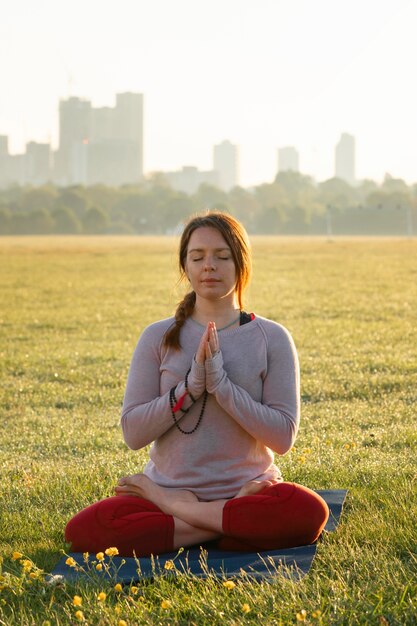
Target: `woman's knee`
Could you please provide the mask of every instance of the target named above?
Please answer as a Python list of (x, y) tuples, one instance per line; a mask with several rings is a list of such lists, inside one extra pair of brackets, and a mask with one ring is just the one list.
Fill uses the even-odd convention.
[(151, 502), (134, 496), (115, 496), (95, 503), (84, 509), (77, 514), (68, 522), (65, 532), (65, 539), (71, 546), (72, 552), (97, 552), (113, 546), (118, 548), (120, 555), (130, 556), (135, 552), (137, 556), (146, 556), (152, 553), (162, 553), (172, 550), (174, 529), (173, 516), (166, 515), (155, 505)]
[(300, 485), (282, 482), (267, 488), (258, 494), (228, 501), (224, 508), (223, 523), (225, 534), (239, 538), (256, 545), (263, 549), (281, 548), (312, 543), (316, 541), (323, 529), (328, 518), (329, 513), (327, 505), (321, 497), (313, 491)]
[(101, 550), (103, 542), (109, 547), (106, 542), (111, 541), (115, 532), (126, 531), (130, 525), (136, 521), (138, 516), (143, 513), (157, 513), (161, 511), (154, 504), (141, 498), (126, 496), (114, 496), (95, 502), (79, 512), (67, 523), (65, 530), (65, 540), (72, 545), (72, 551)]
[(295, 502), (298, 509), (304, 511), (306, 531), (305, 529), (306, 535), (310, 534), (310, 544), (317, 540), (324, 528), (329, 516), (329, 509), (327, 504), (321, 496), (312, 490), (301, 485), (294, 484), (296, 490), (294, 496)]

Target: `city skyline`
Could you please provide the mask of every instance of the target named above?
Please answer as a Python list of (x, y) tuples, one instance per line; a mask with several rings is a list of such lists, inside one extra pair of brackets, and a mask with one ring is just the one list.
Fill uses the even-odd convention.
[[(91, 101), (85, 98), (71, 97), (59, 101), (59, 139), (56, 151), (49, 143), (28, 142), (23, 153), (13, 154), (9, 152), (9, 136), (0, 135), (0, 189), (12, 185), (41, 185), (51, 183), (60, 186), (104, 184), (110, 186), (141, 183), (146, 176), (143, 166), (144, 134), (144, 94), (127, 92), (122, 94), (115, 94), (115, 107), (93, 107)], [(195, 193), (203, 182), (227, 192), (240, 185), (239, 174), (240, 149), (228, 140), (213, 146), (212, 169), (203, 171), (194, 165), (185, 165), (174, 171), (158, 171), (173, 188), (188, 194)], [(343, 132), (335, 148), (334, 175), (354, 186), (358, 182), (355, 173), (356, 151), (354, 137)], [(287, 171), (300, 172), (298, 151), (294, 146), (278, 147), (276, 174)]]
[(78, 0), (58, 6), (48, 0), (41, 0), (35, 9), (27, 1), (17, 0), (3, 14), (0, 23), (0, 68), (2, 79), (0, 106), (0, 135), (8, 135), (10, 153), (22, 153), (28, 141), (58, 145), (58, 100), (73, 96), (87, 97), (95, 108), (114, 106), (114, 93), (137, 92), (146, 94), (144, 171), (177, 171), (186, 164), (210, 170), (213, 147), (226, 138), (239, 147), (240, 184), (246, 187), (273, 179), (276, 172), (276, 150), (282, 146), (295, 146), (300, 156), (300, 171), (322, 181), (334, 175), (334, 147), (343, 132), (356, 137), (356, 178), (382, 180), (386, 171), (411, 183), (417, 181), (417, 89), (412, 78), (417, 47), (413, 31), (417, 18), (417, 5), (407, 0), (370, 0), (366, 3), (297, 0), (290, 5), (279, 0), (265, 0), (257, 5), (248, 1), (211, 2), (178, 0), (173, 4), (163, 0), (98, 4), (96, 0), (82, 5)]

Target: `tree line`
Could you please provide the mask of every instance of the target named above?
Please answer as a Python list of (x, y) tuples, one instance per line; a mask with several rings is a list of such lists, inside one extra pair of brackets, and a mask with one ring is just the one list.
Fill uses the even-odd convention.
[(417, 184), (409, 186), (402, 180), (387, 175), (381, 185), (366, 179), (353, 187), (337, 177), (317, 184), (311, 177), (292, 171), (278, 173), (273, 182), (259, 185), (249, 189), (236, 187), (227, 193), (208, 184), (202, 184), (194, 194), (189, 195), (171, 188), (162, 174), (156, 173), (139, 185), (127, 185), (116, 188), (100, 185), (88, 187), (76, 186), (61, 188), (50, 185), (38, 187), (16, 187), (0, 190), (0, 235), (51, 234), (168, 234), (177, 232), (189, 215), (207, 209), (216, 209), (230, 212), (243, 222), (251, 234), (354, 234), (411, 235), (417, 228)]

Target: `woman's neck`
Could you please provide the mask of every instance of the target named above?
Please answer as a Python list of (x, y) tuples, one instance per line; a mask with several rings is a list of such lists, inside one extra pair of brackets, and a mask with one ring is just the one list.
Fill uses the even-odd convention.
[(213, 301), (203, 300), (197, 297), (197, 299), (192, 316), (193, 320), (204, 326), (211, 321), (215, 322), (217, 327), (221, 328), (232, 323), (234, 321), (238, 322), (240, 310), (236, 299), (226, 301)]

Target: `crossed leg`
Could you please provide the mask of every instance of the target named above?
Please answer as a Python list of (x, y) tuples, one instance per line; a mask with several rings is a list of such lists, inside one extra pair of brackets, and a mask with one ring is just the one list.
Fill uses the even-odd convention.
[[(185, 490), (163, 488), (155, 483), (143, 474), (135, 474), (121, 479), (115, 489), (117, 495), (137, 496), (152, 501), (161, 511), (174, 517), (174, 549), (219, 538), (224, 534), (223, 527), (223, 509), (228, 500), (224, 499), (207, 502), (200, 502), (192, 492)], [(253, 495), (276, 483), (276, 481), (267, 480), (263, 481), (251, 481), (245, 484), (234, 498)]]
[(117, 546), (121, 555), (130, 556), (134, 551), (138, 557), (165, 553), (176, 549), (219, 539), (219, 548), (226, 550), (258, 551), (296, 546), (314, 542), (320, 534), (327, 520), (329, 512), (326, 504), (316, 493), (300, 485), (270, 481), (252, 481), (243, 486), (235, 498), (201, 503), (191, 491), (161, 488), (143, 474), (122, 478), (116, 488), (116, 496), (95, 503), (84, 509), (68, 522), (66, 529), (66, 540), (72, 544), (72, 550), (78, 552), (103, 550), (108, 547)]

